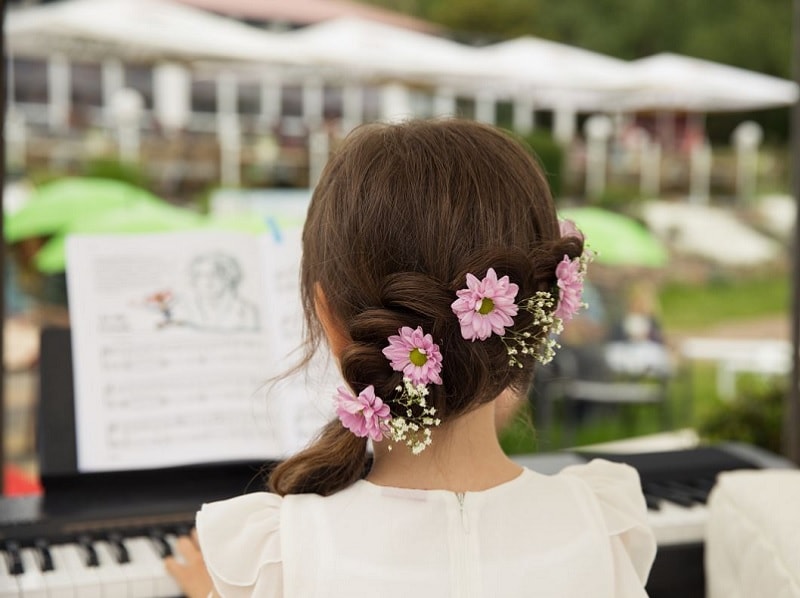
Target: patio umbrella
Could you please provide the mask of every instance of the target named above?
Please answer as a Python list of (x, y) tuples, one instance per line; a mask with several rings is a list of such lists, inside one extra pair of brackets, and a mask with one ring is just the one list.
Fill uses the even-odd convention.
[(666, 110), (714, 112), (754, 110), (791, 105), (800, 98), (800, 90), (796, 82), (724, 64), (671, 53), (661, 53), (627, 63), (631, 78), (635, 83), (635, 88), (613, 98), (607, 107), (625, 110)]
[(203, 226), (203, 216), (192, 211), (172, 206), (166, 203), (142, 202), (94, 212), (72, 222), (46, 242), (34, 257), (34, 263), (39, 271), (50, 274), (64, 271), (66, 263), (66, 237), (71, 234), (103, 234), (163, 232), (194, 229)]
[(38, 187), (22, 208), (6, 217), (4, 225), (4, 234), (7, 242), (12, 243), (28, 238), (50, 236), (65, 230), (74, 222), (108, 210), (144, 203), (154, 205), (168, 205), (153, 194), (124, 182), (111, 179), (74, 177), (61, 179)]
[(589, 247), (597, 253), (596, 259), (597, 263), (612, 266), (640, 266), (656, 268), (666, 265), (669, 257), (666, 248), (647, 228), (637, 221), (627, 216), (597, 207), (579, 207), (559, 210), (559, 216), (573, 221), (584, 234)]

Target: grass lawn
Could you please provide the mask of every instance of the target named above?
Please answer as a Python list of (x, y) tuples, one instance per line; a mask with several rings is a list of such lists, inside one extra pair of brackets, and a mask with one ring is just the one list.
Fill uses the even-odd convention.
[(721, 279), (703, 286), (672, 283), (666, 286), (660, 294), (662, 324), (665, 330), (700, 330), (720, 323), (785, 313), (790, 309), (789, 301), (791, 289), (788, 274), (764, 278), (736, 279)]

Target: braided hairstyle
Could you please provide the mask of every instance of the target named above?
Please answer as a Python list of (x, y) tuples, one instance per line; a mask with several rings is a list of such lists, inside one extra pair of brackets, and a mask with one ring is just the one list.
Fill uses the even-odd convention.
[[(517, 140), (493, 127), (466, 120), (447, 119), (364, 125), (349, 135), (330, 159), (313, 194), (304, 230), (301, 287), (306, 323), (307, 357), (314, 353), (323, 336), (316, 310), (319, 291), (323, 292), (330, 316), (349, 340), (339, 357), (344, 380), (356, 394), (370, 385), (391, 406), (395, 387), (402, 381), (402, 374), (392, 370), (382, 350), (401, 326), (422, 327), (438, 345), (443, 356), (442, 385), (431, 385), (429, 399), (443, 423), (495, 398), (506, 388), (525, 389), (533, 373), (533, 357), (523, 356), (525, 368), (511, 367), (503, 341), (496, 336), (474, 343), (462, 338), (458, 319), (451, 309), (457, 290), (464, 288), (467, 272), (482, 278), (490, 267), (519, 286), (518, 300), (555, 287), (555, 268), (565, 255), (578, 258), (584, 248), (578, 236), (561, 237), (556, 212), (546, 179), (536, 160)], [(363, 475), (367, 457), (366, 439), (357, 437), (335, 420), (329, 423), (309, 447), (280, 464), (269, 476), (270, 490), (281, 495), (310, 492), (327, 495), (349, 486)], [(532, 326), (532, 315), (520, 309), (514, 327)]]

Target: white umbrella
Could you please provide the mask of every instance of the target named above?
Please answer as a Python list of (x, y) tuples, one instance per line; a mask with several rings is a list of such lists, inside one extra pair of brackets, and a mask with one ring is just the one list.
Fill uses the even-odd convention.
[(486, 72), (492, 73), (492, 82), (513, 95), (523, 93), (533, 98), (538, 104), (551, 108), (566, 104), (577, 110), (594, 110), (610, 93), (630, 89), (634, 84), (630, 76), (629, 64), (625, 61), (577, 47), (528, 36), (518, 38), (484, 47), (480, 49), (482, 63)]
[(347, 76), (357, 78), (380, 78), (441, 84), (445, 81), (471, 83), (473, 78), (483, 73), (476, 68), (480, 56), (477, 49), (440, 37), (360, 18), (342, 17), (281, 34), (283, 38), (290, 40), (304, 62), (344, 72)]
[(619, 109), (636, 110), (675, 110), (701, 112), (739, 111), (791, 105), (798, 100), (798, 85), (791, 81), (715, 62), (669, 53), (664, 53), (633, 61), (630, 65), (631, 76), (636, 83), (636, 89), (613, 99), (613, 106)]
[(45, 57), (55, 53), (62, 53), (70, 57), (99, 60), (110, 57), (147, 61), (172, 60), (192, 61), (199, 59), (256, 61), (271, 61), (296, 64), (299, 55), (277, 34), (268, 32), (197, 9), (158, 0), (69, 0), (10, 11), (6, 16), (5, 33), (9, 50), (16, 55)]

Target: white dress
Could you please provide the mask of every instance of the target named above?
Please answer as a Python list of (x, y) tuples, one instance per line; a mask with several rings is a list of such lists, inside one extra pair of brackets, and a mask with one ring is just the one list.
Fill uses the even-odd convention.
[(279, 496), (264, 491), (204, 505), (197, 517), (197, 528), (204, 557), (218, 593), (225, 598), (261, 597), (312, 598), (475, 598), (479, 597), (618, 598), (646, 597), (644, 584), (655, 556), (656, 542), (648, 523), (637, 471), (625, 465), (598, 460), (567, 468), (555, 476), (547, 476), (525, 469), (517, 478), (487, 490), (460, 494), (444, 490), (411, 490), (379, 486), (363, 480), (327, 498), (310, 494)]

